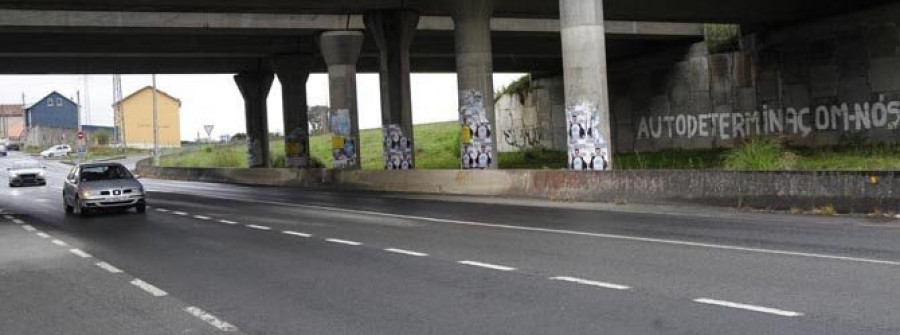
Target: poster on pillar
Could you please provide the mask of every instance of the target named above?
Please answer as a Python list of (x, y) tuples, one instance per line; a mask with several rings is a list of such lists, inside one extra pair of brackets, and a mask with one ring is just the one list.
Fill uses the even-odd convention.
[(492, 161), (493, 136), (490, 122), (487, 117), (484, 102), (483, 94), (475, 90), (465, 90), (460, 92), (460, 115), (459, 117), (461, 129), (461, 163), (462, 169), (485, 169), (490, 168)]
[(306, 147), (306, 143), (308, 143), (308, 135), (305, 129), (299, 127), (294, 129), (285, 137), (286, 147), (286, 165), (290, 168), (307, 168), (309, 164), (308, 148)]
[(384, 128), (384, 158), (386, 170), (409, 170), (413, 169), (412, 150), (412, 142), (404, 133), (401, 125), (389, 125)]
[(608, 143), (599, 131), (599, 113), (594, 105), (586, 101), (576, 105), (567, 107), (566, 115), (569, 143), (568, 161), (570, 169), (578, 171), (605, 171), (610, 169), (610, 161)]
[(334, 166), (335, 169), (348, 169), (357, 166), (356, 139), (352, 137), (351, 128), (350, 112), (346, 109), (341, 109), (333, 112), (331, 119), (332, 123), (332, 150)]

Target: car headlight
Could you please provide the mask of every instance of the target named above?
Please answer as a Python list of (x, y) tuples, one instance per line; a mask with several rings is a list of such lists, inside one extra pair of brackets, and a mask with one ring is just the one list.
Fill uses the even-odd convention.
[(82, 198), (89, 198), (91, 195), (91, 190), (89, 189), (82, 189), (79, 193), (79, 194), (81, 197)]
[(14, 172), (10, 172), (9, 175), (10, 178), (17, 178), (18, 176), (18, 174)]
[(40, 171), (38, 174), (38, 176), (43, 177), (45, 177), (45, 173), (44, 171)]

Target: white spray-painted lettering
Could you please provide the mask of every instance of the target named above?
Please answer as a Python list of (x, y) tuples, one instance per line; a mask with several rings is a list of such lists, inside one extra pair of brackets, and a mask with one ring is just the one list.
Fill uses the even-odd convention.
[(772, 134), (791, 134), (807, 137), (817, 131), (833, 131), (850, 132), (877, 129), (900, 130), (900, 101), (885, 101), (882, 97), (879, 101), (849, 104), (843, 103), (838, 105), (797, 108), (774, 109), (764, 105), (761, 111), (747, 112), (692, 114), (683, 114), (664, 116), (649, 116), (641, 117), (637, 126), (637, 139), (642, 139), (716, 137), (725, 140)]

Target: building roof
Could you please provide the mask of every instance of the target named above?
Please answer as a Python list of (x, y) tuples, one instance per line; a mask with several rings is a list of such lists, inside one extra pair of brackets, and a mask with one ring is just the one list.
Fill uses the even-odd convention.
[(38, 100), (25, 108), (25, 110), (30, 110), (38, 104), (42, 103), (49, 97), (55, 94), (63, 98), (68, 101), (74, 105), (78, 106), (79, 104), (62, 94), (56, 91), (52, 91), (51, 93)]
[[(153, 86), (147, 86), (140, 89), (125, 97), (121, 100), (114, 103), (113, 106), (114, 107), (134, 97), (140, 93), (149, 90), (153, 90)], [(181, 100), (157, 88), (156, 92), (168, 98), (177, 102), (180, 107), (181, 105)]]
[(20, 104), (4, 104), (0, 106), (0, 117), (20, 117), (24, 116), (24, 105)]

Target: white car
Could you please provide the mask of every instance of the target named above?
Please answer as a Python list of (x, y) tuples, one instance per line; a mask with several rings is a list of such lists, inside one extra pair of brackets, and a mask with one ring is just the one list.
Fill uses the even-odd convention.
[(0, 144), (0, 157), (6, 157), (8, 154), (8, 150), (5, 144)]
[(47, 158), (58, 157), (64, 157), (69, 155), (73, 152), (69, 145), (56, 145), (40, 153), (41, 157)]

